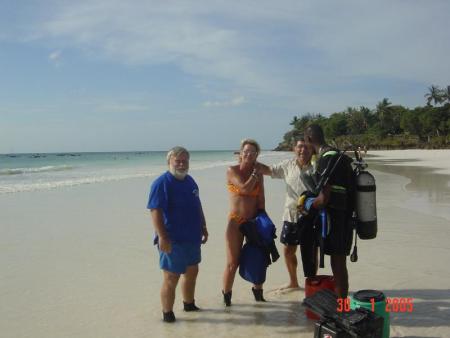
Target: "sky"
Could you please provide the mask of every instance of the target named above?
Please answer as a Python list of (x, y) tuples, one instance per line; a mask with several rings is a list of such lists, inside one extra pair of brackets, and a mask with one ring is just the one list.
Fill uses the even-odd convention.
[(372, 108), (385, 97), (395, 104), (413, 107), (426, 104), (424, 95), (432, 84), (444, 87), (450, 84), (450, 0), (382, 0), (374, 1), (260, 0), (236, 1), (197, 0), (193, 1), (111, 0), (0, 0), (0, 153), (32, 152), (160, 150), (165, 150), (175, 145), (183, 145), (192, 150), (237, 149), (242, 138), (250, 137), (259, 141), (263, 149), (272, 149), (281, 141), (293, 117), (309, 113), (328, 114), (363, 105)]

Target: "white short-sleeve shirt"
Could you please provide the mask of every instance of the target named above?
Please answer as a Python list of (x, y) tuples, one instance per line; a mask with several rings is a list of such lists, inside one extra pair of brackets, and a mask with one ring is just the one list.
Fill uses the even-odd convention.
[(307, 165), (302, 168), (298, 165), (297, 161), (294, 157), (293, 159), (285, 160), (277, 164), (271, 165), (272, 178), (276, 178), (283, 179), (286, 184), (286, 196), (284, 210), (282, 220), (285, 221), (295, 223), (299, 216), (297, 208), (298, 199), (305, 190), (313, 191), (315, 187), (315, 179), (313, 165)]

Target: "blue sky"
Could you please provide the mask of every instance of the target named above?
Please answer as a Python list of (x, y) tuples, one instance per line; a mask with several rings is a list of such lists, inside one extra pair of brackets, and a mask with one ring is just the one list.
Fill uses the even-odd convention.
[(374, 108), (377, 102), (386, 97), (394, 103), (412, 107), (425, 104), (424, 95), (431, 84), (446, 86), (450, 84), (450, 2), (445, 0), (315, 1), (282, 0), (274, 1), (154, 1), (82, 0), (72, 1), (30, 0), (24, 1), (0, 0), (0, 153), (25, 152), (163, 150), (179, 143), (193, 149), (235, 149), (243, 137), (254, 137), (267, 149), (275, 147), (289, 128), (292, 117), (310, 112), (326, 114), (362, 105)]

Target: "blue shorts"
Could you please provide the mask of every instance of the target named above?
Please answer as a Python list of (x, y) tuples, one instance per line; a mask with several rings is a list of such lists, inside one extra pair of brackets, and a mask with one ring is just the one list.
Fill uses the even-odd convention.
[(176, 243), (172, 242), (172, 251), (169, 253), (165, 253), (159, 250), (160, 258), (159, 257), (160, 268), (167, 271), (179, 274), (185, 273), (188, 266), (198, 265), (201, 261), (201, 255), (200, 244), (192, 243)]

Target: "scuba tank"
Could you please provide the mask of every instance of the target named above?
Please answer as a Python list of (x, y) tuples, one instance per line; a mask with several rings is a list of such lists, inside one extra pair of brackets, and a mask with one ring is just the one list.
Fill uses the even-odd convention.
[[(356, 162), (344, 154), (349, 147), (343, 151), (339, 151), (338, 158), (334, 162), (329, 162), (327, 167), (321, 175), (315, 191), (310, 194), (317, 196), (328, 181), (343, 157), (347, 164), (348, 186), (346, 186), (349, 203), (346, 203), (346, 209), (352, 216), (353, 227), (356, 231), (355, 242), (350, 258), (351, 262), (356, 262), (358, 259), (356, 242), (358, 237), (363, 240), (368, 239), (375, 239), (377, 231), (376, 193), (375, 177), (366, 170), (367, 165), (363, 160), (358, 151), (355, 151)], [(298, 204), (301, 205), (306, 202), (308, 195), (302, 194), (299, 199)], [(321, 262), (320, 267), (323, 267), (323, 252), (322, 248), (323, 244), (321, 244)], [(322, 222), (322, 234), (326, 233), (325, 222)], [(350, 164), (355, 166), (354, 170)], [(324, 239), (321, 235), (319, 239)]]
[(355, 156), (357, 160), (354, 164), (356, 166), (355, 171), (355, 194), (354, 198), (355, 206), (355, 215), (356, 229), (359, 239), (372, 239), (376, 237), (377, 233), (377, 223), (376, 200), (376, 185), (374, 176), (364, 169), (368, 166), (366, 165), (355, 150)]

